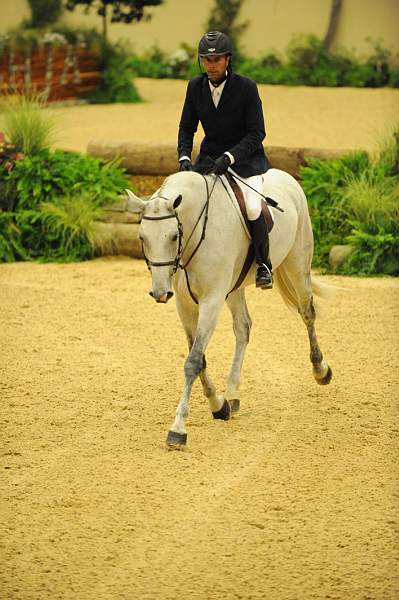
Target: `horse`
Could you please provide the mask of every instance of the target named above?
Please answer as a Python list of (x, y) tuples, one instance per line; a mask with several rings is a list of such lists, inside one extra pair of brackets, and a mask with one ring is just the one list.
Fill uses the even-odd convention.
[[(150, 199), (143, 200), (127, 189), (126, 209), (142, 215), (138, 234), (152, 279), (150, 294), (157, 303), (165, 303), (175, 294), (177, 310), (187, 338), (189, 352), (184, 364), (184, 386), (173, 423), (167, 435), (166, 443), (169, 448), (183, 449), (187, 443), (186, 423), (192, 386), (198, 375), (214, 418), (227, 420), (240, 409), (239, 387), (242, 366), (251, 328), (251, 321), (245, 298), (245, 287), (255, 282), (256, 265), (252, 265), (242, 283), (235, 290), (251, 240), (223, 178), (213, 174), (205, 175), (194, 172), (179, 172), (169, 176)], [(271, 167), (263, 177), (264, 194), (275, 201), (282, 211), (271, 208), (274, 219), (274, 226), (270, 234), (270, 255), (273, 266), (274, 281), (285, 303), (300, 314), (306, 326), (310, 345), (310, 357), (316, 382), (322, 386), (331, 382), (332, 372), (319, 347), (315, 327), (316, 314), (313, 301), (313, 293), (323, 296), (329, 286), (316, 281), (310, 273), (313, 251), (313, 235), (306, 197), (299, 183), (287, 172)], [(225, 301), (232, 315), (235, 338), (235, 351), (224, 394), (218, 394), (208, 374), (205, 354), (207, 346), (216, 327), (218, 316)], [(266, 296), (270, 292), (258, 291)]]

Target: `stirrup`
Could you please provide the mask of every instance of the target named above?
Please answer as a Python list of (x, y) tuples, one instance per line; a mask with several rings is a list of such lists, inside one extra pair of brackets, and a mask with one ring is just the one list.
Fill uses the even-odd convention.
[(273, 279), (272, 272), (266, 264), (262, 263), (263, 264), (258, 265), (256, 276), (256, 287), (263, 289), (272, 289), (273, 285)]

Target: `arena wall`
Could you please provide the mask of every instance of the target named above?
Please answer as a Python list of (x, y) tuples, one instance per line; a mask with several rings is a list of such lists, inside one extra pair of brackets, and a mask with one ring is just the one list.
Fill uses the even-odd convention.
[[(272, 0), (268, 2), (257, 0), (244, 0), (242, 10), (242, 21), (249, 21), (249, 26), (242, 39), (244, 50), (249, 56), (256, 56), (272, 49), (283, 52), (294, 33), (313, 33), (323, 38), (327, 28), (331, 4), (331, 0)], [(153, 16), (151, 21), (131, 25), (109, 24), (109, 36), (112, 41), (123, 39), (128, 41), (134, 50), (141, 53), (155, 44), (165, 51), (172, 52), (183, 42), (194, 46), (205, 29), (214, 0), (165, 0), (163, 5), (148, 10)], [(383, 46), (388, 48), (395, 53), (399, 53), (399, 0), (343, 0), (341, 17), (337, 29), (334, 46), (352, 49), (360, 54), (369, 53), (370, 45), (365, 39), (380, 40)], [(21, 20), (29, 17), (28, 0), (3, 0), (0, 4), (0, 33), (4, 33), (9, 28), (20, 24)], [(62, 22), (72, 26), (101, 27), (101, 20), (93, 12), (88, 16), (84, 15), (84, 8), (79, 8), (72, 13), (65, 11)]]

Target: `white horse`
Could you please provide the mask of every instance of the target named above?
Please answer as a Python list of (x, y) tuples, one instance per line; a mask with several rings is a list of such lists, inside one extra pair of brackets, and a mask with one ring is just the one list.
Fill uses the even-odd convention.
[[(229, 420), (231, 413), (239, 409), (239, 385), (245, 350), (249, 340), (251, 322), (245, 299), (245, 286), (255, 282), (255, 266), (253, 265), (239, 288), (231, 292), (239, 277), (250, 242), (237, 209), (219, 177), (191, 172), (183, 172), (170, 175), (149, 201), (143, 201), (128, 190), (127, 210), (142, 214), (139, 236), (152, 277), (152, 288), (149, 294), (158, 302), (167, 302), (175, 290), (177, 309), (188, 340), (189, 353), (184, 366), (185, 384), (173, 423), (167, 437), (168, 447), (184, 447), (187, 437), (185, 421), (188, 415), (190, 393), (195, 379), (200, 376), (204, 394), (208, 399), (214, 418)], [(311, 279), (311, 265), (313, 250), (313, 236), (305, 194), (297, 181), (286, 172), (271, 168), (264, 176), (264, 194), (277, 201), (284, 213), (272, 209), (275, 223), (270, 235), (270, 252), (275, 282), (285, 302), (299, 312), (307, 328), (310, 345), (310, 357), (316, 382), (323, 385), (330, 383), (332, 373), (319, 348), (315, 330), (315, 311), (311, 292), (322, 294), (324, 286)], [(220, 310), (225, 300), (231, 312), (236, 343), (234, 355), (224, 394), (219, 396), (206, 370), (205, 352), (216, 325)], [(260, 290), (266, 301), (269, 292)]]

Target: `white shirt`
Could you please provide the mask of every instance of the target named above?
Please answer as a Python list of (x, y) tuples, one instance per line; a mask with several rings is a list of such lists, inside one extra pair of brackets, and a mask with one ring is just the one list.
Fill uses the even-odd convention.
[(213, 102), (216, 108), (218, 106), (226, 81), (225, 79), (221, 84), (216, 87), (209, 81), (209, 85), (211, 92)]

